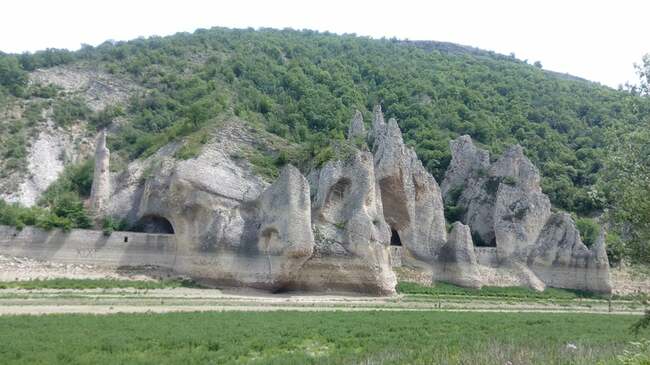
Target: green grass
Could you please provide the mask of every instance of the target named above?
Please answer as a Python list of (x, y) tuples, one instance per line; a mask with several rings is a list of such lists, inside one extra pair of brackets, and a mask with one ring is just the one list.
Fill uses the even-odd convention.
[(548, 288), (542, 292), (538, 292), (528, 288), (520, 287), (484, 287), (480, 289), (466, 288), (442, 282), (436, 283), (435, 286), (425, 286), (417, 283), (409, 282), (398, 282), (397, 291), (404, 294), (417, 294), (439, 296), (494, 297), (505, 298), (538, 299), (578, 299), (582, 298), (603, 299), (607, 297), (598, 294), (582, 291), (552, 288)]
[[(3, 364), (357, 364), (504, 364), (508, 361), (517, 364), (616, 364), (615, 355), (621, 353), (629, 342), (638, 339), (628, 329), (637, 317), (622, 316), (563, 314), (531, 314), (419, 312), (214, 312), (206, 313), (83, 315), (13, 316), (0, 317), (0, 359)], [(575, 344), (576, 350), (567, 349), (567, 343)]]
[(36, 289), (105, 289), (122, 288), (145, 289), (178, 288), (176, 287), (198, 287), (197, 284), (189, 280), (182, 280), (178, 279), (170, 280), (146, 281), (106, 279), (73, 279), (60, 278), (56, 279), (52, 279), (4, 282), (0, 282), (0, 289), (8, 289), (12, 288), (27, 289), (31, 290)]

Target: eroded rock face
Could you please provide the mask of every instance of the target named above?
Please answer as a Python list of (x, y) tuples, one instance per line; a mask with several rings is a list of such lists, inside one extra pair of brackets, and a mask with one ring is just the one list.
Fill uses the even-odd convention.
[(5, 178), (0, 179), (0, 198), (8, 202), (15, 202), (25, 206), (34, 206), (45, 191), (62, 173), (66, 164), (81, 162), (93, 152), (92, 142), (88, 140), (83, 129), (75, 124), (68, 129), (58, 128), (52, 119), (47, 118), (46, 122), (37, 127), (39, 131), (38, 135), (32, 139), (27, 147), (26, 171), (16, 170)]
[(596, 244), (590, 249), (584, 245), (572, 219), (568, 213), (557, 213), (552, 215), (544, 227), (533, 250), (528, 259), (528, 264), (535, 273), (549, 286), (610, 293), (612, 289), (609, 280), (609, 265), (606, 252), (604, 231), (602, 232)]
[(363, 120), (363, 116), (361, 112), (357, 110), (351, 122), (349, 127), (347, 136), (348, 140), (353, 140), (356, 138), (360, 138), (365, 139), (366, 135), (365, 126)]
[(91, 189), (90, 202), (90, 209), (93, 216), (98, 217), (103, 216), (110, 199), (110, 194), (111, 190), (110, 185), (110, 173), (109, 168), (110, 152), (106, 145), (106, 132), (104, 129), (99, 135), (97, 139), (95, 154), (95, 163), (93, 177), (93, 181)]
[(445, 199), (449, 198), (450, 191), (458, 187), (463, 188), (468, 180), (473, 180), (486, 173), (490, 166), (490, 156), (488, 151), (476, 147), (469, 135), (463, 135), (454, 140), (450, 141), (450, 146), (452, 158), (441, 185), (442, 193)]
[(497, 252), (500, 260), (525, 259), (531, 247), (536, 241), (542, 228), (551, 214), (551, 206), (550, 201), (546, 195), (542, 193), (540, 185), (540, 175), (537, 169), (524, 154), (521, 146), (517, 145), (512, 147), (498, 160), (490, 167), (489, 176), (500, 180), (494, 210), (494, 227), (497, 244)]
[(425, 170), (414, 151), (404, 145), (402, 135), (396, 120), (392, 119), (386, 124), (381, 110), (378, 106), (375, 110), (375, 118), (373, 122), (373, 152), (375, 160), (375, 177), (380, 189), (384, 211), (384, 216), (391, 229), (397, 233), (403, 246), (415, 257), (428, 262), (434, 258), (438, 249), (444, 245), (447, 240), (443, 205), (440, 189), (434, 178)]
[(312, 254), (314, 249), (314, 238), (311, 228), (311, 215), (310, 192), (309, 184), (305, 178), (295, 167), (289, 165), (284, 167), (277, 181), (264, 191), (259, 199), (258, 212), (260, 223), (257, 240), (258, 244), (258, 250), (262, 255), (278, 257), (276, 266), (270, 270), (273, 277), (273, 288), (288, 288), (293, 285), (301, 267)]
[(303, 287), (311, 289), (342, 289), (385, 294), (394, 293), (396, 279), (390, 266), (389, 253), (390, 230), (383, 217), (383, 210), (380, 192), (376, 185), (372, 154), (355, 150), (347, 161), (330, 161), (313, 178), (315, 185), (315, 191), (312, 209), (312, 221), (316, 242), (314, 257), (306, 263), (301, 276), (304, 280)]
[(482, 283), (478, 269), (478, 264), (473, 244), (469, 227), (459, 222), (454, 222), (448, 241), (441, 249), (438, 258), (439, 265), (436, 276), (437, 280), (447, 282), (466, 287), (480, 288)]
[(462, 136), (450, 143), (452, 150), (452, 162), (443, 182), (443, 189), (446, 193), (446, 199), (453, 201), (464, 211), (462, 219), (464, 223), (470, 226), (474, 237), (483, 244), (496, 246), (499, 260), (525, 259), (530, 248), (536, 240), (544, 224), (550, 215), (550, 200), (541, 190), (539, 172), (524, 154), (521, 146), (513, 146), (493, 164), (489, 164), (489, 155), (487, 151), (475, 147), (468, 136)]
[[(257, 142), (233, 124), (222, 127), (196, 158), (180, 161), (172, 157), (181, 145), (169, 144), (144, 161), (135, 161), (120, 175), (108, 176), (108, 155), (104, 135), (98, 139), (96, 176), (91, 201), (94, 210), (126, 220), (148, 232), (175, 234), (172, 270), (205, 283), (275, 290), (353, 291), (384, 295), (394, 293), (397, 280), (391, 268), (390, 243), (401, 245), (401, 262), (406, 265), (425, 265), (435, 279), (470, 287), (479, 287), (485, 283), (474, 247), (473, 236), (485, 242), (495, 242), (488, 270), (506, 270), (510, 280), (539, 290), (551, 286), (609, 292), (608, 265), (603, 239), (591, 251), (585, 247), (570, 216), (562, 214), (551, 215), (549, 198), (541, 192), (539, 172), (525, 156), (520, 146), (513, 146), (492, 165), (488, 152), (477, 148), (466, 135), (452, 142), (452, 161), (441, 190), (433, 177), (425, 170), (414, 151), (406, 146), (396, 120), (385, 121), (380, 108), (375, 108), (373, 126), (369, 134), (373, 152), (359, 150), (357, 140), (366, 136), (361, 113), (357, 112), (351, 122), (343, 160), (331, 161), (309, 173), (309, 181), (293, 166), (284, 167), (277, 180), (270, 185), (254, 173), (248, 161), (233, 157), (239, 150)], [(441, 193), (464, 209), (463, 222), (455, 222), (448, 237)]]
[(462, 136), (450, 144), (452, 149), (452, 161), (442, 185), (447, 201), (457, 204), (464, 212), (462, 221), (469, 226), (476, 239), (495, 246), (499, 265), (516, 273), (522, 283), (538, 290), (551, 286), (607, 292), (611, 290), (609, 286), (607, 257), (604, 248), (604, 243), (590, 251), (581, 242), (579, 233), (570, 217), (565, 214), (552, 215), (550, 199), (541, 191), (539, 171), (523, 153), (523, 148), (517, 145), (510, 148), (494, 163), (490, 165), (488, 152), (475, 147), (468, 136)]

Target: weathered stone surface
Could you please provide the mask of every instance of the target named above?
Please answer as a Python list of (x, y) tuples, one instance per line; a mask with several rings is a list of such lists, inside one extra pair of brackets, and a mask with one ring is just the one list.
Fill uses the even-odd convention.
[(518, 145), (511, 147), (494, 163), (490, 164), (487, 151), (476, 148), (468, 136), (463, 136), (451, 142), (452, 161), (443, 181), (443, 191), (448, 202), (457, 204), (464, 212), (462, 221), (469, 226), (475, 238), (496, 247), (496, 263), (489, 260), (496, 269), (514, 273), (520, 283), (538, 290), (551, 286), (609, 292), (608, 265), (603, 242), (590, 250), (584, 247), (574, 223), (568, 215), (562, 214), (552, 215), (550, 200), (541, 190), (539, 171), (524, 154), (522, 147)]
[(498, 258), (500, 262), (515, 259), (526, 259), (529, 248), (533, 245), (550, 214), (550, 200), (541, 192), (539, 172), (524, 154), (521, 146), (513, 146), (491, 166), (487, 151), (476, 148), (468, 136), (463, 136), (450, 143), (452, 150), (452, 162), (443, 182), (446, 199), (454, 199), (464, 212), (462, 221), (471, 227), (474, 237), (481, 240), (483, 244), (496, 245)]
[(111, 190), (110, 183), (110, 173), (109, 168), (110, 152), (106, 145), (106, 131), (102, 130), (97, 138), (95, 154), (95, 163), (93, 177), (93, 181), (91, 189), (90, 202), (90, 208), (91, 214), (95, 217), (99, 217), (103, 216), (107, 207), (110, 197)]
[(393, 293), (396, 282), (395, 276), (390, 267), (389, 250), (390, 230), (384, 219), (380, 192), (376, 185), (374, 174), (373, 157), (370, 153), (355, 150), (347, 161), (329, 161), (318, 173), (312, 211), (312, 222), (315, 233), (316, 245), (314, 256), (304, 266), (301, 276), (304, 288), (313, 289), (353, 290), (381, 294)]
[[(93, 212), (124, 219), (150, 233), (174, 233), (170, 235), (134, 236), (133, 247), (116, 248), (117, 239), (104, 240), (83, 232), (51, 235), (36, 231), (21, 236), (20, 248), (1, 248), (13, 254), (56, 260), (79, 260), (71, 256), (84, 237), (92, 237), (98, 242), (86, 248), (104, 257), (91, 258), (93, 262), (148, 264), (146, 260), (204, 283), (272, 290), (356, 291), (383, 295), (394, 293), (396, 280), (390, 265), (425, 268), (434, 279), (471, 287), (496, 283), (525, 285), (540, 291), (550, 286), (607, 292), (611, 291), (604, 237), (590, 250), (585, 247), (569, 215), (551, 214), (549, 198), (541, 191), (539, 172), (516, 145), (491, 165), (488, 152), (476, 147), (467, 135), (451, 142), (452, 160), (441, 189), (420, 162), (415, 152), (405, 145), (396, 119), (385, 120), (380, 107), (374, 109), (373, 129), (367, 134), (374, 153), (355, 148), (357, 139), (366, 136), (361, 112), (357, 112), (351, 122), (346, 146), (340, 153), (350, 155), (311, 171), (307, 179), (293, 166), (283, 168), (277, 180), (270, 185), (255, 173), (249, 162), (238, 157), (243, 148), (256, 148), (259, 141), (234, 122), (219, 129), (196, 158), (180, 161), (173, 158), (181, 143), (171, 143), (147, 159), (132, 162), (124, 172), (111, 176), (108, 167), (109, 155), (103, 132), (98, 139), (96, 165), (91, 201)], [(462, 222), (455, 222), (448, 238), (441, 194), (464, 210)], [(497, 246), (477, 251), (474, 247), (477, 240)]]
[(446, 171), (441, 186), (442, 193), (445, 199), (449, 199), (449, 192), (455, 188), (463, 188), (468, 180), (475, 179), (482, 173), (486, 173), (490, 166), (490, 159), (489, 152), (485, 150), (477, 148), (469, 135), (463, 135), (449, 142), (452, 156), (450, 164)]
[(361, 112), (357, 110), (355, 114), (350, 123), (347, 136), (348, 140), (353, 140), (356, 138), (360, 138), (365, 139), (366, 135), (365, 126), (363, 120), (363, 116)]
[(439, 186), (435, 180), (424, 168), (413, 150), (405, 146), (400, 129), (394, 118), (385, 123), (381, 109), (377, 107), (375, 111), (375, 118), (373, 122), (373, 152), (375, 160), (375, 177), (380, 187), (385, 219), (393, 231), (397, 233), (403, 246), (415, 257), (421, 260), (429, 261), (434, 258), (438, 249), (444, 245), (447, 239), (443, 205)]
[(438, 256), (438, 260), (439, 264), (435, 279), (466, 287), (481, 288), (482, 284), (478, 268), (478, 264), (473, 244), (469, 227), (459, 222), (455, 222), (453, 226), (447, 243), (442, 247)]
[(81, 162), (93, 153), (94, 147), (92, 142), (86, 135), (86, 131), (75, 124), (67, 129), (59, 128), (51, 118), (46, 117), (46, 122), (35, 127), (39, 131), (35, 137), (29, 138), (29, 142), (26, 148), (27, 154), (25, 171), (19, 169), (0, 179), (0, 198), (8, 202), (15, 202), (25, 206), (31, 206), (35, 205), (43, 193), (59, 176), (63, 171), (66, 164)]
[(275, 287), (290, 287), (304, 262), (312, 255), (314, 247), (314, 239), (311, 227), (311, 214), (310, 191), (308, 183), (304, 176), (293, 166), (288, 165), (283, 168), (277, 181), (263, 192), (258, 204), (260, 224), (258, 231), (258, 250), (262, 255), (282, 257), (278, 260), (279, 266), (271, 267), (270, 272)]
[(590, 249), (584, 245), (572, 219), (568, 213), (557, 213), (552, 215), (544, 227), (537, 242), (528, 259), (528, 264), (541, 280), (549, 286), (608, 293), (612, 290), (609, 279), (609, 265), (605, 248), (604, 232), (601, 233), (597, 243)]
[(456, 204), (464, 211), (462, 218), (463, 223), (469, 225), (474, 237), (483, 242), (474, 242), (485, 244), (494, 244), (495, 240), (494, 227), (494, 212), (493, 208), (496, 201), (496, 194), (499, 182), (488, 177), (490, 162), (489, 152), (476, 147), (469, 136), (463, 135), (450, 142), (452, 158), (442, 183), (442, 190), (445, 200), (449, 204)]

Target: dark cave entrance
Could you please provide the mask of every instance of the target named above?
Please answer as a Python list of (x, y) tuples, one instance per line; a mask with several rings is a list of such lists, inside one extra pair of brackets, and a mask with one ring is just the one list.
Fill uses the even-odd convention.
[(402, 246), (401, 237), (400, 239), (399, 233), (395, 230), (391, 228), (391, 236), (390, 245), (393, 246)]
[(474, 246), (479, 247), (492, 247), (496, 248), (497, 244), (496, 243), (496, 237), (492, 237), (487, 241), (483, 240), (483, 239), (480, 234), (476, 232), (472, 232), (472, 239)]
[(161, 216), (153, 215), (148, 215), (141, 218), (136, 226), (136, 231), (141, 232), (149, 233), (168, 234), (175, 234), (173, 226), (169, 220)]

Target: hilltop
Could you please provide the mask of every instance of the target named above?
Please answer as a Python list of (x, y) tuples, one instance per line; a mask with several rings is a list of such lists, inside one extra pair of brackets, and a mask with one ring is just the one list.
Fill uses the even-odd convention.
[(179, 159), (193, 158), (224, 121), (235, 121), (284, 141), (272, 145), (262, 141), (245, 156), (268, 180), (277, 176), (279, 167), (290, 161), (305, 173), (336, 156), (336, 143), (343, 140), (351, 113), (358, 108), (369, 121), (373, 104), (381, 104), (388, 118), (396, 118), (406, 143), (415, 149), (425, 168), (440, 182), (451, 160), (449, 141), (465, 133), (494, 155), (502, 155), (511, 144), (522, 144), (526, 156), (541, 170), (542, 187), (555, 207), (584, 216), (597, 215), (602, 207), (592, 193), (598, 180), (608, 136), (625, 133), (650, 115), (648, 100), (581, 79), (550, 72), (512, 57), (452, 43), (368, 38), (310, 31), (233, 29), (215, 28), (188, 33), (82, 47), (79, 51), (49, 50), (23, 55), (2, 55), (0, 59), (0, 163), (3, 169), (0, 184), (5, 199), (31, 205), (43, 200), (43, 193), (63, 171), (70, 181), (58, 182), (54, 190), (69, 191), (83, 200), (89, 193), (91, 139), (99, 129), (108, 128), (113, 170), (124, 169), (130, 161), (147, 157), (170, 143), (182, 145), (174, 156)]

